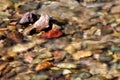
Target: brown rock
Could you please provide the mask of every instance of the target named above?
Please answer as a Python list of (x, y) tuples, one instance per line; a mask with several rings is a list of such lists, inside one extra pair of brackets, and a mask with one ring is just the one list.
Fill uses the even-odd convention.
[(27, 27), (23, 30), (23, 34), (26, 35), (30, 34), (31, 30), (33, 29), (33, 25), (31, 25)]
[(72, 54), (77, 50), (73, 47), (75, 46), (69, 45), (66, 47), (65, 46), (65, 51), (66, 51), (70, 54)]
[(120, 32), (120, 26), (119, 26), (114, 29), (118, 32)]
[(0, 64), (0, 70), (1, 72), (4, 68), (5, 69), (8, 64), (7, 62)]
[(112, 13), (120, 13), (120, 5), (112, 7), (111, 12)]
[(8, 28), (0, 28), (0, 31), (4, 31), (8, 30)]
[(9, 53), (1, 58), (1, 59), (5, 61), (9, 61), (14, 59), (17, 55), (17, 53), (13, 52), (7, 52)]
[(80, 60), (78, 59), (83, 58), (88, 57), (92, 55), (92, 52), (90, 51), (84, 51), (80, 50), (82, 51), (77, 51), (76, 53), (72, 55), (74, 60)]
[(13, 70), (11, 71), (5, 75), (4, 76), (3, 78), (8, 79), (14, 76), (15, 74), (16, 76), (16, 72)]
[(11, 66), (7, 66), (6, 68), (2, 73), (2, 75), (4, 75), (9, 72), (12, 68)]
[(1, 0), (0, 3), (0, 9), (1, 11), (4, 10), (8, 7), (12, 6), (13, 4), (11, 1), (7, 0)]
[(13, 32), (9, 32), (7, 35), (7, 38), (13, 42), (14, 43), (21, 43), (23, 40), (23, 35), (20, 33), (16, 31), (11, 31)]
[(65, 55), (64, 53), (63, 55), (63, 53), (59, 51), (56, 51), (52, 53), (54, 57), (55, 62), (58, 62), (64, 59)]
[(33, 59), (34, 58), (30, 55), (25, 55), (24, 57), (24, 61), (30, 63), (32, 63)]

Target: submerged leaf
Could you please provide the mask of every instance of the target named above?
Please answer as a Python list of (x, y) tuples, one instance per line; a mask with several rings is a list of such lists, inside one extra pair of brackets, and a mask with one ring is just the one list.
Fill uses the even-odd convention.
[(41, 37), (46, 38), (57, 38), (61, 36), (63, 34), (62, 31), (58, 30), (51, 30), (47, 32), (42, 34)]

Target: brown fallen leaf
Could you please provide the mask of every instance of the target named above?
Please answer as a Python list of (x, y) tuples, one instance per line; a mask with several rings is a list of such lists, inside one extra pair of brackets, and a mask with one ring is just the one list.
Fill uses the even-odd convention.
[(53, 64), (49, 62), (43, 62), (39, 64), (35, 67), (35, 71), (39, 71), (50, 68), (52, 65), (53, 67)]

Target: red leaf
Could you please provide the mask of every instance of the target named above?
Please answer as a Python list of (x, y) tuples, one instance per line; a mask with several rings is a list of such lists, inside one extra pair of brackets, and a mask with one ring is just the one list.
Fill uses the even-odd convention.
[(58, 30), (51, 30), (47, 32), (42, 34), (41, 37), (44, 38), (57, 38), (61, 36), (63, 34), (62, 31)]

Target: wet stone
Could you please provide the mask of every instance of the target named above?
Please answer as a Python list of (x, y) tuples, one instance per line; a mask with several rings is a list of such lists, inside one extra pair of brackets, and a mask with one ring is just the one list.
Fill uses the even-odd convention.
[(100, 76), (94, 76), (91, 78), (87, 80), (108, 80), (104, 77)]
[(120, 13), (120, 6), (118, 5), (115, 6), (111, 8), (111, 13)]
[[(68, 19), (68, 18), (73, 16), (75, 14), (69, 9), (67, 8), (69, 7), (64, 6), (60, 6), (63, 4), (61, 3), (55, 2), (51, 2), (47, 4), (43, 4), (41, 8), (39, 10), (38, 8), (37, 14), (41, 14), (39, 13), (44, 12), (52, 16), (53, 17), (64, 20), (64, 19)], [(63, 15), (63, 13), (64, 13), (64, 14)], [(69, 14), (69, 15), (68, 16), (68, 14)]]
[(25, 66), (20, 66), (15, 68), (16, 73), (18, 73), (23, 72), (27, 70), (27, 67)]
[(77, 68), (77, 65), (73, 63), (61, 63), (57, 64), (57, 67), (62, 68), (66, 68), (70, 69), (73, 68)]
[(119, 80), (120, 78), (120, 27), (120, 0), (0, 0), (0, 80)]
[[(31, 76), (25, 73), (19, 73), (21, 74), (17, 74), (17, 76), (13, 79), (18, 80), (30, 80), (31, 78)], [(22, 77), (25, 76), (27, 77)]]
[(45, 13), (41, 13), (40, 16), (40, 18), (34, 23), (33, 28), (36, 28), (36, 31), (39, 32), (44, 29), (46, 29), (50, 27), (51, 27), (50, 24), (49, 20), (50, 22), (50, 16), (49, 15)]
[(66, 34), (75, 34), (73, 33), (78, 32), (81, 31), (77, 28), (80, 27), (76, 25), (76, 26), (69, 25), (65, 27), (64, 32)]
[(112, 55), (102, 54), (100, 54), (99, 59), (100, 61), (105, 62), (109, 62), (113, 60), (113, 59)]
[(40, 51), (38, 56), (36, 57), (40, 59), (51, 58), (52, 56), (52, 54), (48, 49), (44, 48), (45, 49), (41, 49), (41, 51)]
[(59, 50), (64, 48), (69, 42), (68, 40), (63, 38), (64, 39), (60, 38), (62, 39), (58, 38), (60, 39), (51, 40), (44, 44), (43, 45), (44, 47), (50, 50)]
[(78, 2), (74, 0), (70, 0), (66, 1), (64, 0), (60, 0), (60, 2), (64, 3), (62, 4), (67, 4), (65, 6), (69, 7), (71, 9), (76, 9), (79, 5), (79, 3)]
[(102, 31), (101, 30), (102, 35), (110, 34), (113, 33), (113, 29), (109, 26), (103, 26)]
[[(40, 8), (40, 3), (38, 2), (33, 1), (29, 1), (25, 3), (18, 6), (18, 9), (21, 13), (23, 10), (23, 12), (31, 10), (34, 10)], [(31, 7), (31, 5), (32, 5), (32, 6)]]
[(73, 34), (73, 38), (77, 39), (81, 39), (83, 36), (82, 37), (83, 33), (78, 32)]
[(45, 74), (41, 75), (34, 75), (32, 79), (33, 80), (41, 80), (39, 79), (44, 80), (48, 79), (48, 75), (43, 75)]
[(80, 50), (82, 51), (77, 51), (76, 53), (72, 54), (74, 60), (78, 60), (82, 58), (88, 57), (92, 55), (92, 52), (90, 51), (84, 51)]
[(77, 50), (73, 47), (75, 46), (69, 45), (66, 47), (65, 46), (65, 51), (66, 51), (70, 54), (72, 54)]
[(0, 65), (0, 71), (1, 71), (7, 67), (8, 63), (4, 63)]
[(21, 43), (23, 40), (23, 35), (20, 33), (16, 31), (12, 31), (14, 32), (11, 32), (7, 34), (7, 38), (13, 42), (14, 43)]
[(111, 49), (111, 51), (116, 52), (120, 52), (120, 47), (114, 46), (112, 46)]
[(119, 26), (114, 29), (119, 32), (120, 32), (120, 26)]
[(64, 60), (64, 59), (66, 55), (67, 54), (63, 51), (55, 51), (53, 52), (52, 53), (54, 58), (54, 62), (59, 62), (63, 60)]
[[(6, 8), (11, 6), (12, 5), (13, 5), (11, 1), (5, 0), (1, 0), (0, 7), (0, 11), (7, 9)], [(7, 3), (6, 4), (6, 2), (7, 2)]]
[(13, 70), (11, 71), (4, 76), (6, 80), (7, 79), (8, 79), (16, 75), (16, 72)]
[(55, 79), (57, 79), (62, 76), (62, 70), (55, 70), (57, 71), (52, 70), (54, 71), (49, 71), (50, 76), (51, 76)]
[(64, 69), (63, 74), (64, 75), (72, 73), (70, 70), (66, 69)]
[(20, 20), (19, 23), (22, 24), (26, 24), (35, 23), (33, 22), (37, 21), (37, 15), (34, 14), (30, 12), (26, 12)]
[(120, 64), (119, 62), (116, 68), (118, 70), (120, 70)]
[(86, 79), (91, 77), (91, 74), (87, 72), (80, 72), (71, 76), (70, 80), (77, 80), (80, 79), (78, 80)]
[(111, 65), (111, 67), (117, 69), (115, 70), (120, 70), (120, 61), (118, 61), (114, 63)]

